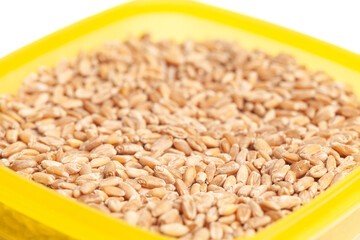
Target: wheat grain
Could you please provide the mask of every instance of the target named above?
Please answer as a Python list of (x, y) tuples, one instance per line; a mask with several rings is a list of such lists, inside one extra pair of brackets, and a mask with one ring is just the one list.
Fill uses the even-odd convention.
[(250, 236), (305, 204), (343, 178), (359, 165), (360, 125), (357, 119), (360, 115), (360, 105), (354, 94), (322, 72), (313, 72), (297, 64), (293, 58), (283, 54), (271, 56), (259, 50), (248, 51), (233, 43), (221, 40), (201, 42), (186, 41), (183, 45), (168, 41), (152, 42), (146, 34), (141, 38), (131, 38), (124, 42), (111, 42), (89, 54), (81, 53), (75, 60), (64, 60), (52, 68), (44, 67), (27, 78), (16, 96), (2, 95), (0, 102), (0, 163), (26, 177), (54, 189), (62, 195), (74, 198), (102, 211), (140, 227), (183, 239), (225, 239)]

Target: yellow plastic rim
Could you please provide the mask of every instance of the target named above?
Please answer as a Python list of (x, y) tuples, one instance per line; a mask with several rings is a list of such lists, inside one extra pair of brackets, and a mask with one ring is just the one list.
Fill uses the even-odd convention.
[[(169, 1), (163, 0), (139, 1), (127, 3), (98, 14), (67, 27), (14, 52), (0, 60), (0, 93), (14, 93), (24, 77), (41, 65), (53, 65), (63, 56), (70, 57), (75, 55), (80, 49), (89, 50), (110, 39), (123, 39), (130, 34), (136, 35), (146, 32), (151, 32), (155, 39), (169, 37), (179, 41), (189, 38), (200, 40), (208, 38), (221, 38), (238, 41), (243, 45), (250, 48), (259, 47), (271, 53), (288, 52), (311, 68), (325, 70), (338, 80), (350, 84), (356, 93), (360, 96), (360, 56), (354, 53), (290, 30), (239, 14), (194, 2), (178, 0)], [(5, 224), (0, 224), (0, 235), (10, 239), (27, 239), (32, 234), (39, 234), (38, 239), (63, 239), (161, 239), (166, 238), (130, 226), (109, 216), (96, 211), (85, 205), (61, 196), (49, 189), (26, 179), (6, 168), (0, 166), (0, 214), (16, 224), (11, 214), (18, 217), (22, 216), (26, 224), (15, 228), (4, 228)], [(255, 235), (254, 239), (303, 239), (318, 238), (337, 239), (340, 232), (343, 239), (350, 239), (360, 232), (356, 223), (360, 221), (360, 169), (356, 169), (350, 175), (308, 204)], [(29, 236), (19, 236), (23, 226), (35, 229)], [(47, 235), (41, 235), (38, 230), (49, 231)]]

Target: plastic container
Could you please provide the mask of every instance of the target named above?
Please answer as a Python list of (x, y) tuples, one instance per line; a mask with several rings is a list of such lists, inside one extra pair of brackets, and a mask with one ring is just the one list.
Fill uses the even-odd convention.
[[(79, 50), (89, 50), (108, 40), (122, 40), (130, 34), (137, 35), (147, 32), (151, 33), (154, 39), (169, 38), (181, 41), (189, 38), (197, 40), (212, 38), (219, 38), (239, 41), (245, 48), (260, 48), (270, 53), (287, 52), (312, 69), (323, 69), (339, 81), (344, 81), (351, 85), (356, 93), (360, 96), (360, 56), (343, 49), (281, 27), (235, 13), (198, 3), (178, 0), (172, 1), (154, 0), (152, 1), (137, 1), (124, 4), (81, 21), (45, 37), (5, 57), (0, 60), (0, 93), (15, 92), (24, 77), (42, 65), (52, 66), (62, 57), (71, 57), (76, 55)], [(126, 224), (74, 200), (61, 196), (54, 191), (27, 179), (0, 165), (0, 235), (6, 239), (154, 239), (165, 239), (165, 237), (144, 231)], [(360, 233), (358, 225), (360, 221), (360, 167), (308, 204), (256, 234), (253, 239), (350, 239)]]

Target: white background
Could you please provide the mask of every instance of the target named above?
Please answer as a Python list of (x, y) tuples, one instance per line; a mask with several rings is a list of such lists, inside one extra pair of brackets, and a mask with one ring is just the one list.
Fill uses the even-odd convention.
[[(302, 32), (342, 47), (360, 54), (360, 2), (356, 0), (276, 0), (269, 1), (267, 0), (199, 0), (202, 2), (218, 6), (278, 24), (297, 31)], [(36, 0), (0, 0), (0, 58), (13, 51), (33, 41), (54, 31), (86, 17), (126, 1), (122, 0), (104, 0), (100, 1), (90, 0), (64, 0), (60, 1)]]

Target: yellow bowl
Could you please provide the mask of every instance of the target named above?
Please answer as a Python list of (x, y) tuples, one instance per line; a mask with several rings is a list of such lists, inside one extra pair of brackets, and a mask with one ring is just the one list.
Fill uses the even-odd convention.
[[(155, 39), (168, 38), (180, 41), (187, 39), (201, 40), (211, 38), (219, 38), (237, 41), (246, 48), (260, 48), (272, 54), (284, 52), (294, 55), (298, 61), (312, 69), (323, 69), (338, 81), (347, 82), (360, 97), (360, 56), (354, 53), (290, 30), (239, 14), (198, 3), (179, 0), (168, 1), (164, 0), (152, 0), (150, 1), (135, 1), (118, 6), (69, 26), (16, 51), (0, 60), (0, 93), (15, 93), (23, 78), (28, 74), (35, 71), (42, 65), (53, 66), (60, 58), (75, 56), (79, 50), (88, 51), (108, 40), (123, 40), (129, 35), (137, 35), (149, 32)], [(162, 236), (141, 230), (93, 209), (72, 199), (64, 197), (54, 191), (25, 178), (0, 165), (0, 236), (10, 239), (167, 239)], [(357, 235), (360, 231), (357, 225), (360, 221), (360, 167), (308, 204), (256, 234), (252, 239), (317, 239), (350, 239)]]

